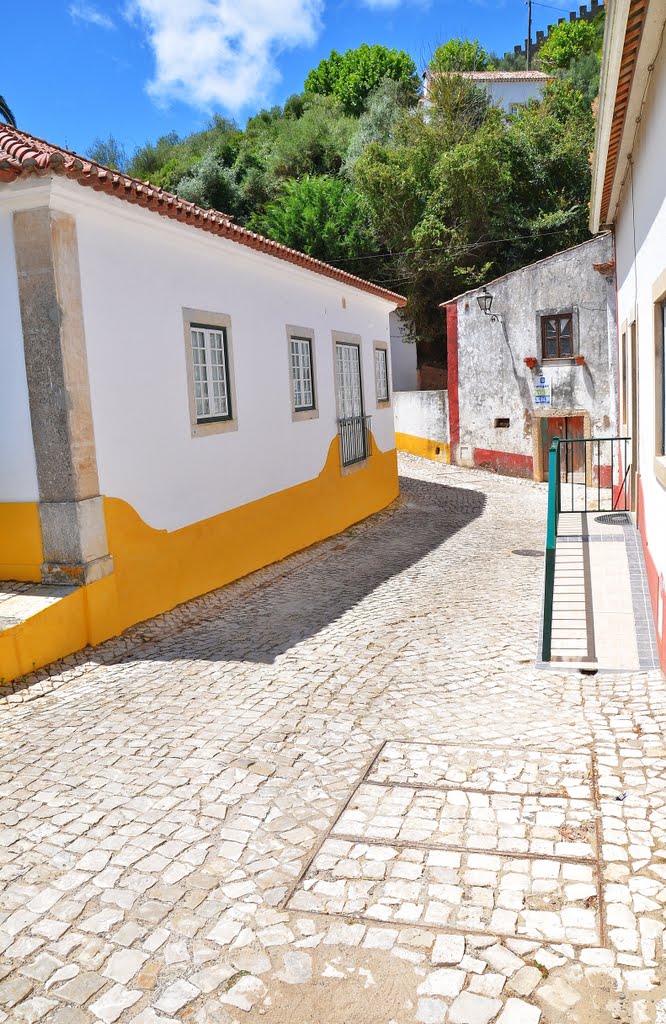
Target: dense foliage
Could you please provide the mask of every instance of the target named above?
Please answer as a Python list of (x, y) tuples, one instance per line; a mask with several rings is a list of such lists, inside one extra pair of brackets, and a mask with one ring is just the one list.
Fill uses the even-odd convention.
[(441, 45), (435, 50), (429, 65), (430, 69), (441, 71), (476, 71), (491, 70), (496, 66), (492, 56), (480, 45), (479, 40), (470, 40), (458, 38), (454, 38)]
[(359, 48), (340, 54), (335, 50), (307, 75), (305, 82), (305, 91), (335, 96), (341, 103), (345, 112), (358, 116), (362, 113), (367, 98), (385, 78), (402, 84), (406, 96), (415, 101), (420, 83), (415, 64), (407, 53), (379, 45), (362, 44)]
[[(587, 205), (590, 181), (589, 159), (594, 129), (591, 105), (598, 85), (600, 29), (596, 22), (580, 31), (564, 23), (551, 34), (540, 61), (555, 77), (540, 102), (532, 102), (511, 116), (489, 105), (486, 93), (454, 73), (433, 77), (427, 110), (415, 104), (418, 77), (409, 55), (381, 47), (364, 46), (341, 55), (334, 52), (307, 76), (305, 91), (250, 118), (244, 129), (217, 114), (206, 129), (183, 138), (172, 133), (138, 149), (129, 161), (114, 139), (97, 140), (88, 155), (170, 190), (202, 206), (219, 208), (253, 229), (407, 295), (422, 358), (443, 361), (443, 324), (439, 304), (465, 289), (587, 238)], [(475, 41), (452, 40), (434, 51), (434, 68), (444, 71), (519, 64), (519, 58), (498, 60)]]

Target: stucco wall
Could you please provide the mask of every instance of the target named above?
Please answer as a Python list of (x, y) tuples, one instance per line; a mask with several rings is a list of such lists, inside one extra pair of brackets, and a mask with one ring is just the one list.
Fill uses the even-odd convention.
[(485, 87), (492, 104), (502, 107), (505, 111), (509, 112), (512, 104), (526, 105), (531, 99), (540, 101), (544, 87), (542, 83), (537, 81), (524, 82), (520, 81), (493, 81), (486, 83), (477, 83)]
[[(514, 453), (527, 459), (533, 455), (532, 417), (541, 414), (572, 414), (581, 410), (589, 412), (592, 434), (603, 437), (616, 432), (615, 400), (611, 398), (615, 385), (614, 283), (593, 269), (593, 263), (608, 260), (612, 255), (611, 235), (605, 235), (525, 268), (487, 285), (493, 297), (492, 311), (502, 318), (494, 322), (481, 312), (477, 300), (481, 288), (458, 299), (458, 396), (460, 419), (460, 443), (476, 449)], [(540, 312), (572, 309), (578, 329), (573, 348), (585, 357), (584, 366), (574, 365), (571, 360), (541, 361)], [(552, 404), (544, 408), (535, 402), (535, 379), (541, 367), (551, 376)], [(534, 370), (525, 366), (524, 357), (536, 357), (539, 363)], [(509, 427), (494, 427), (495, 418), (509, 418)]]
[(0, 502), (17, 502), (36, 501), (38, 497), (36, 467), (31, 428), (16, 269), (13, 244), (12, 213), (7, 203), (0, 205), (0, 332)]
[[(666, 51), (662, 48), (656, 64), (643, 110), (641, 124), (633, 150), (633, 217), (632, 212), (632, 181), (628, 179), (624, 188), (615, 225), (618, 296), (618, 322), (620, 328), (636, 319), (638, 352), (639, 469), (642, 493), (641, 522), (651, 562), (650, 571), (666, 577), (666, 487), (658, 480), (655, 470), (655, 342), (654, 301), (666, 288), (666, 284), (658, 283), (666, 271), (666, 180), (664, 176), (664, 140), (666, 133)], [(657, 582), (655, 578), (650, 584), (655, 598)]]
[[(76, 216), (86, 337), (100, 488), (103, 494), (127, 501), (149, 526), (174, 530), (311, 479), (320, 474), (336, 431), (332, 330), (358, 334), (362, 337), (362, 365), (365, 412), (372, 416), (372, 430), (380, 451), (394, 449), (393, 408), (376, 408), (373, 341), (389, 342), (389, 303), (224, 240), (58, 179), (52, 185), (52, 205)], [(238, 425), (237, 431), (193, 438), (190, 425), (183, 307), (230, 315)], [(292, 420), (286, 324), (314, 330), (318, 418), (296, 422)]]
[(403, 314), (396, 310), (390, 314), (391, 363), (392, 375), (392, 381), (395, 391), (414, 391), (418, 388), (417, 373), (417, 349), (416, 342), (411, 338), (408, 325)]
[(446, 444), (449, 440), (447, 392), (442, 390), (432, 391), (394, 392), (395, 428), (397, 434), (404, 434)]

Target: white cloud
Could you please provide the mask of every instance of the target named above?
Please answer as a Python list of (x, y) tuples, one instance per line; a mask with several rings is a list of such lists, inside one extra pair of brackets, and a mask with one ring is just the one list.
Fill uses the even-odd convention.
[(280, 77), (275, 58), (284, 50), (314, 43), (319, 33), (323, 0), (130, 0), (129, 13), (139, 18), (145, 27), (156, 59), (156, 72), (147, 89), (156, 100), (178, 99), (200, 108), (223, 107), (234, 111), (265, 97)]
[(93, 6), (85, 2), (69, 4), (68, 12), (71, 18), (75, 21), (81, 21), (105, 29), (114, 29), (115, 25), (111, 18), (99, 11)]

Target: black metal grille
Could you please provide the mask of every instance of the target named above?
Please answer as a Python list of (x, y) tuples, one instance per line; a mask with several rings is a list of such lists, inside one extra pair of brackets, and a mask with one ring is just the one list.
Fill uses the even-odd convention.
[(370, 455), (370, 416), (360, 416), (342, 418), (338, 420), (338, 431), (340, 440), (341, 466), (348, 466), (365, 460)]

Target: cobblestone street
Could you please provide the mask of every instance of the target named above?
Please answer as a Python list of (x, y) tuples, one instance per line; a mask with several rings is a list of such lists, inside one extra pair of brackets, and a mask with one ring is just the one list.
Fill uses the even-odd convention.
[(262, 1019), (269, 1024), (652, 1024), (666, 1021), (666, 976), (661, 956), (666, 902), (666, 691), (660, 672), (579, 674), (535, 669), (541, 598), (546, 487), (401, 456), (402, 495), (395, 507), (327, 542), (162, 617), (21, 686), (6, 688), (0, 707), (0, 1022), (59, 1024), (221, 1024)]

